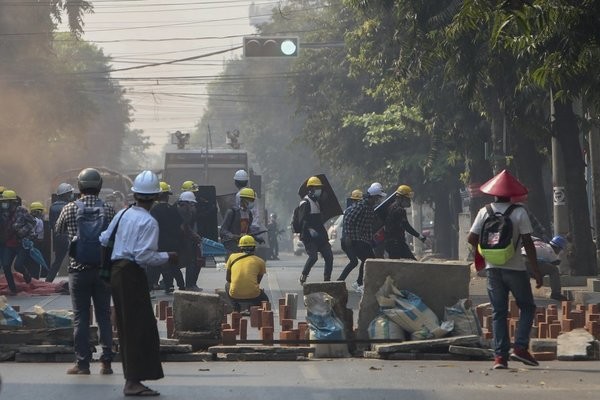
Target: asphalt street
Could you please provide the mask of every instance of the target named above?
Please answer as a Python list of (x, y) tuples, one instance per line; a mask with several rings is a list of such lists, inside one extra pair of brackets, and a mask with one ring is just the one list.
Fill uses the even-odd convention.
[[(291, 362), (244, 362), (164, 363), (165, 379), (147, 384), (163, 393), (161, 398), (178, 399), (298, 399), (450, 399), (543, 399), (597, 399), (600, 392), (600, 362), (543, 362), (539, 368), (526, 367), (519, 363), (510, 363), (511, 369), (504, 371), (491, 371), (491, 362), (435, 361), (390, 361), (352, 358), (348, 359), (326, 359)], [(98, 375), (99, 363), (92, 364), (92, 376), (69, 376), (64, 373), (70, 364), (37, 364), (0, 362), (0, 374), (3, 383), (0, 398), (13, 400), (32, 399), (90, 400), (122, 398), (123, 377), (120, 363), (114, 365), (115, 374), (111, 376)], [(282, 261), (268, 261), (268, 274), (262, 282), (272, 302), (290, 292), (302, 293), (298, 280), (304, 258), (282, 253)], [(70, 308), (70, 296), (20, 296), (10, 298), (11, 303), (20, 305), (22, 311), (31, 310), (36, 303), (47, 310)], [(209, 293), (224, 286), (225, 272), (219, 267), (205, 269), (200, 273), (199, 286)], [(476, 277), (471, 283), (471, 294), (477, 302), (485, 301), (485, 280)], [(349, 287), (358, 274), (356, 269), (347, 280), (349, 291), (349, 307), (357, 312), (360, 296)], [(320, 259), (309, 278), (309, 282), (321, 280), (324, 265)], [(342, 255), (336, 255), (334, 276), (340, 273), (346, 260)], [(154, 291), (155, 300), (173, 298), (160, 291)], [(536, 301), (544, 304), (543, 292), (537, 292)], [(303, 318), (304, 306), (299, 301), (299, 319)], [(158, 324), (162, 336), (167, 336), (163, 325)]]

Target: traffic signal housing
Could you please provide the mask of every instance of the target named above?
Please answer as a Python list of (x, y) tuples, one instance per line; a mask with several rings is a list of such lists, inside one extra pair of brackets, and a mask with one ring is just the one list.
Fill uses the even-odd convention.
[(298, 56), (298, 37), (244, 37), (243, 42), (244, 56), (249, 58), (260, 57), (277, 57), (281, 58), (294, 57)]

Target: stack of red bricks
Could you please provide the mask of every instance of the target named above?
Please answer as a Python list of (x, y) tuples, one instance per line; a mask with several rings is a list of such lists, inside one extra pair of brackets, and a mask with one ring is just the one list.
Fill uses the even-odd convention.
[[(251, 328), (255, 328), (259, 330), (259, 336), (264, 345), (272, 345), (276, 333), (276, 329), (274, 321), (274, 313), (269, 302), (262, 302), (262, 306), (251, 306), (249, 320)], [(222, 345), (235, 345), (238, 340), (242, 342), (248, 340), (248, 320), (240, 312), (232, 312), (231, 314), (225, 315), (221, 326), (222, 340)], [(294, 328), (294, 319), (290, 318), (290, 311), (289, 306), (285, 304), (285, 299), (279, 299), (279, 341), (295, 341), (305, 338), (308, 327), (307, 322), (297, 322), (297, 328)], [(295, 343), (286, 344), (282, 342), (281, 346), (295, 346)]]
[(155, 306), (155, 315), (159, 321), (165, 321), (167, 330), (167, 338), (174, 338), (174, 328), (173, 309), (168, 300), (160, 300)]
[[(574, 329), (584, 328), (597, 339), (600, 339), (600, 304), (596, 304), (584, 305), (578, 304), (573, 308), (572, 302), (564, 300), (560, 306), (560, 311), (556, 304), (552, 304), (545, 307), (537, 307), (536, 313), (531, 332), (531, 337), (541, 339), (556, 339), (559, 334), (569, 332)], [(492, 309), (490, 305), (476, 307), (476, 311), (483, 330), (483, 337), (486, 339), (493, 339), (492, 316)], [(513, 342), (518, 323), (519, 315), (519, 310), (515, 300), (510, 300), (509, 307), (508, 324), (510, 337)], [(535, 353), (534, 356), (540, 360), (546, 359), (554, 359), (556, 354), (539, 354)]]

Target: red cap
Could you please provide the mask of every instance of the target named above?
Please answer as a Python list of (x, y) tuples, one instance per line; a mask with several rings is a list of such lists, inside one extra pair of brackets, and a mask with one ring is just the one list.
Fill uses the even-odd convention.
[(480, 188), (481, 192), (498, 197), (512, 197), (521, 196), (528, 193), (528, 189), (506, 170), (504, 170), (485, 183)]

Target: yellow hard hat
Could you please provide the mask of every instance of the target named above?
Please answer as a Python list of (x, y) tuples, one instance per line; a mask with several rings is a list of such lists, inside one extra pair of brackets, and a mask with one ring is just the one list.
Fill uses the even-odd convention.
[(396, 191), (397, 194), (403, 196), (410, 198), (412, 198), (414, 194), (414, 193), (411, 187), (407, 185), (400, 185)]
[(249, 235), (245, 235), (240, 238), (238, 245), (238, 247), (243, 248), (252, 247), (256, 247), (256, 243), (255, 238)]
[(242, 188), (239, 192), (240, 198), (244, 198), (248, 199), (255, 200), (255, 193), (253, 189), (249, 188)]
[(1, 200), (17, 200), (17, 195), (15, 191), (11, 190), (4, 190), (3, 194), (2, 192), (2, 196)]
[(351, 194), (350, 199), (355, 200), (361, 200), (363, 197), (363, 193), (360, 189), (356, 189), (351, 192)]
[(309, 178), (306, 185), (308, 187), (314, 187), (323, 186), (322, 182), (321, 181), (318, 177), (314, 176), (313, 176)]
[(44, 212), (43, 211), (45, 210), (43, 204), (40, 202), (32, 202), (30, 205), (30, 211), (36, 211), (36, 210)]
[(194, 192), (198, 191), (198, 185), (193, 181), (189, 180), (184, 182), (183, 182), (181, 187), (181, 191), (190, 191)]
[(1, 194), (5, 191), (5, 187), (4, 186), (0, 186), (0, 194)]
[(159, 183), (161, 191), (163, 193), (167, 192), (166, 193), (172, 194), (171, 186), (167, 183), (163, 181), (162, 181)]

